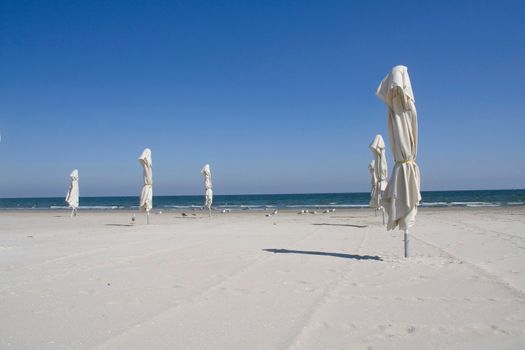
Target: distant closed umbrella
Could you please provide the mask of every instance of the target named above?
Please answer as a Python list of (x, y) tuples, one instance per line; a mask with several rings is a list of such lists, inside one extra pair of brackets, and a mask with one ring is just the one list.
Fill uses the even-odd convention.
[(78, 182), (79, 178), (78, 171), (77, 169), (74, 169), (70, 175), (71, 181), (65, 200), (70, 208), (72, 208), (71, 216), (76, 216), (79, 205), (79, 186)]
[(212, 183), (211, 178), (211, 172), (209, 164), (206, 164), (201, 171), (204, 177), (205, 193), (205, 207), (209, 210), (209, 214), (211, 217), (211, 207), (213, 199)]
[(369, 204), (369, 206), (373, 208), (377, 208), (378, 206), (376, 190), (377, 192), (377, 179), (375, 167), (375, 160), (372, 160), (369, 165), (368, 169), (371, 175), (371, 198)]
[(388, 111), (388, 130), (391, 149), (396, 163), (384, 194), (383, 202), (388, 214), (387, 230), (391, 230), (397, 227), (404, 231), (405, 249), (405, 256), (408, 256), (408, 228), (414, 224), (418, 205), (421, 199), (420, 190), (420, 173), (416, 162), (418, 135), (417, 116), (414, 96), (406, 66), (395, 66), (379, 85), (376, 94), (387, 105)]
[(387, 165), (385, 149), (385, 144), (382, 136), (377, 134), (369, 147), (374, 157), (375, 163), (376, 189), (373, 192), (373, 196), (372, 200), (374, 204), (372, 207), (376, 208), (383, 211), (383, 221), (384, 219), (384, 210), (382, 200), (383, 192), (386, 188), (387, 184)]
[(143, 167), (143, 171), (144, 183), (141, 194), (140, 201), (140, 208), (146, 211), (147, 215), (147, 222), (149, 225), (149, 213), (152, 208), (153, 204), (152, 189), (153, 184), (152, 177), (152, 165), (151, 150), (148, 148), (146, 148), (138, 159)]

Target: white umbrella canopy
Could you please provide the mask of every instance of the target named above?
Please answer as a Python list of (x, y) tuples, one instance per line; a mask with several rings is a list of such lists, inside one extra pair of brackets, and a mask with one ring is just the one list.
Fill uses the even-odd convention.
[(144, 184), (141, 192), (140, 203), (140, 208), (144, 210), (148, 213), (148, 222), (149, 220), (149, 212), (152, 208), (153, 204), (152, 189), (153, 184), (152, 177), (152, 163), (151, 150), (147, 147), (143, 152), (138, 159), (141, 164), (143, 168), (143, 172)]
[(202, 168), (201, 173), (204, 177), (205, 193), (205, 206), (210, 212), (213, 199), (213, 195), (211, 177), (211, 173), (210, 166), (211, 165), (207, 164)]
[(68, 206), (72, 208), (72, 214), (76, 215), (76, 212), (79, 206), (79, 182), (78, 184), (79, 176), (78, 171), (79, 170), (75, 169), (71, 172), (70, 177), (71, 179), (70, 186), (66, 195), (65, 201), (67, 202)]
[(388, 109), (388, 130), (391, 150), (394, 156), (395, 164), (389, 181), (384, 194), (383, 202), (388, 214), (387, 230), (398, 228), (405, 231), (414, 224), (418, 205), (421, 199), (420, 190), (420, 171), (416, 162), (418, 135), (417, 115), (414, 96), (408, 74), (407, 67), (399, 65), (393, 68), (380, 84), (376, 92), (377, 96), (385, 103)]

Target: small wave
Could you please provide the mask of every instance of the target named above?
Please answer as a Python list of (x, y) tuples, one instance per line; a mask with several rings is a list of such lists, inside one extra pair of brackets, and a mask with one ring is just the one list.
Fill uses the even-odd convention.
[(239, 208), (243, 209), (248, 208), (248, 209), (257, 208), (264, 208), (269, 206), (261, 205), (217, 205), (218, 208)]
[(478, 207), (494, 207), (501, 206), (501, 204), (500, 203), (486, 202), (451, 202), (451, 205), (456, 206)]
[(165, 208), (183, 209), (195, 209), (193, 208), (202, 209), (203, 207), (204, 206), (186, 205), (163, 205), (160, 207)]
[[(120, 209), (124, 209), (127, 207), (121, 206), (99, 206), (95, 205), (93, 206), (79, 206), (79, 210), (111, 210)], [(66, 206), (55, 206), (53, 205), (48, 208), (50, 209), (70, 209), (70, 207)]]
[(106, 210), (123, 209), (127, 207), (122, 206), (98, 206), (94, 205), (96, 206), (80, 206), (79, 209), (92, 210)]
[(28, 211), (32, 210), (37, 211), (45, 210), (49, 210), (52, 208), (42, 207), (0, 207), (0, 210), (11, 210)]
[(302, 205), (287, 205), (284, 207), (289, 208), (364, 208), (370, 206), (367, 204), (338, 204), (334, 205), (318, 204), (306, 204)]
[[(422, 207), (497, 207), (502, 206), (502, 203), (496, 202), (469, 202), (455, 201), (453, 202), (423, 202), (419, 205)], [(518, 204), (522, 204), (524, 203), (520, 203)]]
[(422, 202), (420, 205), (420, 206), (425, 207), (438, 207), (436, 206), (443, 207), (449, 206), (452, 204), (448, 202)]
[(525, 204), (524, 202), (507, 202), (507, 205), (521, 205)]

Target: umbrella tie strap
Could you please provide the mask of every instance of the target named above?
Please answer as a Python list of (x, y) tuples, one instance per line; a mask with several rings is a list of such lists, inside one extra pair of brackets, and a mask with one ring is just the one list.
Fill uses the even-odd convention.
[(396, 164), (405, 164), (409, 163), (410, 164), (414, 163), (414, 160), (403, 160), (399, 161), (396, 161)]

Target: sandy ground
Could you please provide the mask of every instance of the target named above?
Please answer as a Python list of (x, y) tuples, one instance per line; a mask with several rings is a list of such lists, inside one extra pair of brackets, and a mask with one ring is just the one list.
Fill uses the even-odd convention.
[(215, 214), (211, 219), (201, 214), (184, 218), (173, 212), (152, 216), (152, 224), (146, 225), (142, 214), (135, 225), (129, 225), (131, 214), (127, 212), (82, 212), (79, 217), (71, 218), (64, 212), (0, 212), (0, 349), (525, 349), (525, 206), (505, 208), (420, 210), (416, 226), (412, 229), (411, 258), (403, 259), (401, 231), (387, 232), (372, 211), (363, 209), (313, 215), (282, 213), (267, 218), (263, 213), (239, 213)]

